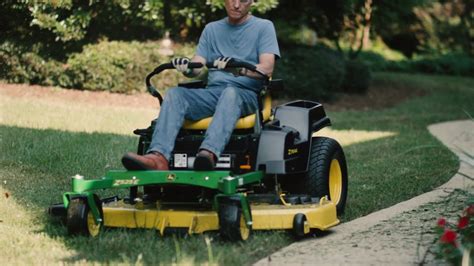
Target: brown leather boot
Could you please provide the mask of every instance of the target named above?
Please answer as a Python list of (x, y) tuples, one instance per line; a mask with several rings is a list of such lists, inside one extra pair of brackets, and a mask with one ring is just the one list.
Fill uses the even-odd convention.
[(127, 170), (169, 170), (168, 160), (159, 152), (155, 152), (149, 153), (145, 155), (139, 155), (135, 153), (127, 152), (122, 158), (122, 163)]
[(200, 171), (209, 171), (213, 170), (216, 164), (217, 159), (215, 154), (207, 150), (203, 149), (201, 150), (200, 150), (196, 156), (194, 163), (194, 169)]

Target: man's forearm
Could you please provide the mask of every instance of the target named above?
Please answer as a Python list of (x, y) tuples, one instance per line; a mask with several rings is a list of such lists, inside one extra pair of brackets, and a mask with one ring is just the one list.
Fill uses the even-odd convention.
[[(252, 78), (261, 79), (262, 77), (262, 75), (258, 73), (247, 69), (243, 69), (240, 73), (241, 75)], [(263, 66), (260, 64), (256, 64), (257, 70), (258, 70), (266, 75), (266, 76), (271, 77), (273, 72), (273, 67)]]
[[(269, 77), (271, 77), (273, 73), (275, 61), (275, 55), (268, 53), (264, 54), (259, 55), (259, 64), (256, 65), (257, 69), (258, 70), (263, 73)], [(263, 77), (259, 74), (255, 72), (251, 71), (245, 71), (244, 75), (248, 77), (255, 78), (261, 78)]]

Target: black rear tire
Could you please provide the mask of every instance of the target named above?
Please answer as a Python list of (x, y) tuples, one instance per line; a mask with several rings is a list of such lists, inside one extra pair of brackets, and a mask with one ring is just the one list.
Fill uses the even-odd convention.
[(344, 211), (346, 203), (348, 184), (348, 178), (347, 167), (344, 153), (339, 143), (333, 139), (325, 137), (314, 137), (312, 141), (309, 159), (308, 170), (304, 175), (287, 178), (282, 182), (283, 188), (292, 193), (303, 193), (320, 198), (326, 196), (336, 204), (337, 214), (342, 215)]

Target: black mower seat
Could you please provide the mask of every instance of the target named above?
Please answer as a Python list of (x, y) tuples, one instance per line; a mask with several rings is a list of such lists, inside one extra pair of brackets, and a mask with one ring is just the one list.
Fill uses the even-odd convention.
[[(194, 130), (206, 130), (208, 127), (213, 117), (208, 117), (203, 119), (195, 121), (185, 120), (183, 125), (183, 129)], [(237, 121), (235, 129), (250, 129), (254, 127), (256, 117), (255, 113), (241, 118)], [(264, 122), (269, 120), (271, 115), (271, 97), (267, 94), (264, 100), (262, 114)]]

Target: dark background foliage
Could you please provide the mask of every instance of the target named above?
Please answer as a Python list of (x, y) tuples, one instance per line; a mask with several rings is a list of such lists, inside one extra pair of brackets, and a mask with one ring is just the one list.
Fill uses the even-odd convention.
[[(363, 93), (370, 84), (370, 70), (384, 70), (473, 76), (473, 21), (474, 3), (466, 0), (395, 0), (391, 1), (373, 0), (303, 0), (299, 1), (281, 0), (258, 0), (252, 11), (255, 15), (270, 19), (275, 23), (282, 52), (282, 59), (278, 62), (275, 77), (286, 79), (287, 89), (285, 97), (331, 98), (336, 91)], [(222, 0), (201, 0), (197, 1), (165, 0), (57, 1), (8, 0), (0, 2), (0, 78), (12, 82), (22, 82), (88, 90), (104, 90), (129, 93), (143, 90), (142, 79), (155, 65), (169, 61), (171, 57), (180, 55), (192, 56), (194, 47), (205, 24), (225, 16)], [(156, 83), (162, 89), (171, 86), (180, 78), (174, 74), (168, 74)], [(173, 40), (172, 53), (162, 53), (163, 46), (161, 40), (167, 36)]]

